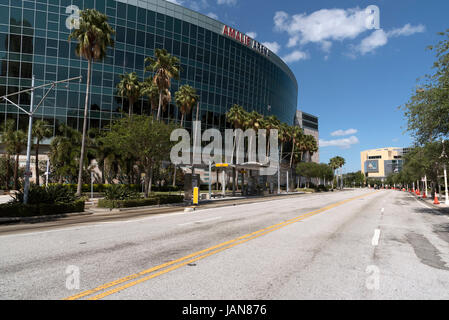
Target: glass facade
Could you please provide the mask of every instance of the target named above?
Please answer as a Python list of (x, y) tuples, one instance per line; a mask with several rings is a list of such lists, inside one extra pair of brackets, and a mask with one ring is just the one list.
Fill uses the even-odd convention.
[[(265, 115), (275, 114), (282, 122), (293, 123), (297, 103), (298, 85), (292, 71), (272, 52), (268, 57), (236, 41), (221, 34), (224, 25), (218, 21), (172, 3), (162, 0), (0, 0), (0, 96), (29, 88), (34, 73), (36, 85), (83, 75), (82, 81), (57, 86), (47, 97), (38, 112), (38, 117), (47, 121), (55, 128), (63, 122), (81, 131), (87, 76), (87, 61), (75, 55), (76, 41), (68, 42), (70, 31), (66, 26), (66, 21), (72, 12), (67, 10), (67, 6), (74, 5), (80, 9), (93, 8), (108, 15), (110, 24), (116, 32), (114, 48), (110, 48), (106, 59), (93, 65), (89, 118), (89, 128), (103, 128), (124, 111), (128, 110), (127, 102), (117, 96), (116, 85), (119, 81), (119, 75), (129, 72), (136, 72), (142, 81), (144, 75), (144, 57), (153, 56), (155, 48), (164, 48), (180, 59), (182, 69), (180, 81), (172, 81), (172, 97), (182, 84), (188, 84), (196, 89), (200, 96), (200, 117), (204, 127), (228, 127), (224, 114), (234, 103), (242, 105), (248, 111), (254, 110)], [(0, 107), (0, 126), (9, 118), (17, 119), (17, 128), (27, 129), (28, 117), (14, 106), (1, 102)], [(151, 111), (147, 98), (142, 99), (134, 105), (134, 113), (148, 115)], [(163, 114), (164, 118), (180, 119), (180, 114), (173, 102)], [(24, 94), (11, 99), (28, 111), (30, 99), (29, 95)], [(41, 90), (35, 90), (35, 101), (39, 101), (46, 93)], [(187, 127), (192, 119), (191, 113), (187, 118)]]

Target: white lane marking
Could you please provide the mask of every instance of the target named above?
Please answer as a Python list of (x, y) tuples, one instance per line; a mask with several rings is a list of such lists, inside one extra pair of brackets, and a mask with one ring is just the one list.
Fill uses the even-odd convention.
[(374, 235), (372, 239), (372, 244), (373, 246), (377, 246), (379, 242), (380, 234), (380, 229), (375, 229), (374, 231)]
[(216, 217), (207, 219), (199, 220), (191, 222), (180, 224), (178, 224), (178, 226), (182, 226), (189, 225), (197, 223), (207, 222), (221, 219), (222, 217), (220, 216), (218, 217)]

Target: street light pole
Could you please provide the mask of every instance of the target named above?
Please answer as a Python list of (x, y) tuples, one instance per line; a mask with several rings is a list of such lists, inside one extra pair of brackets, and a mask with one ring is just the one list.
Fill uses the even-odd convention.
[[(30, 106), (29, 117), (28, 138), (27, 143), (27, 147), (26, 166), (25, 175), (24, 196), (24, 204), (28, 204), (29, 183), (30, 173), (31, 175), (30, 168), (30, 160), (32, 132), (33, 116), (34, 90), (31, 90)], [(35, 75), (32, 75), (32, 82), (31, 87), (34, 88)], [(36, 171), (37, 173), (37, 169), (36, 167)], [(38, 176), (37, 179), (39, 178)]]
[(444, 138), (442, 141), (443, 149), (442, 153), (440, 157), (442, 159), (443, 163), (444, 173), (445, 191), (445, 204), (448, 205), (449, 205), (448, 188), (447, 174), (446, 165), (447, 156), (445, 152), (444, 145)]

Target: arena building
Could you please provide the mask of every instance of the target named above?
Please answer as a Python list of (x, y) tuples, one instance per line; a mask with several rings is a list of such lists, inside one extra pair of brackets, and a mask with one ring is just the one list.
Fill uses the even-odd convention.
[[(116, 31), (114, 48), (108, 49), (106, 60), (93, 63), (88, 128), (105, 128), (112, 120), (128, 110), (127, 102), (117, 95), (116, 86), (122, 73), (136, 72), (142, 81), (144, 74), (144, 58), (154, 56), (155, 48), (163, 48), (180, 59), (182, 70), (179, 81), (172, 81), (172, 97), (181, 85), (187, 84), (197, 89), (200, 96), (200, 118), (204, 129), (212, 127), (223, 129), (228, 126), (225, 114), (233, 104), (240, 104), (248, 111), (256, 111), (264, 115), (276, 115), (283, 123), (293, 124), (297, 106), (298, 86), (296, 79), (289, 67), (276, 55), (257, 41), (232, 27), (204, 15), (164, 0), (0, 0), (0, 96), (29, 88), (33, 73), (36, 79), (35, 86), (82, 75), (82, 81), (59, 86), (52, 90), (39, 110), (38, 117), (49, 122), (55, 133), (59, 125), (64, 123), (78, 130), (82, 130), (87, 71), (87, 61), (75, 55), (76, 41), (67, 41), (71, 31), (66, 24), (77, 13), (75, 9), (94, 8), (108, 16), (110, 25)], [(17, 128), (26, 129), (28, 125), (28, 116), (13, 106), (2, 101), (0, 105), (0, 127), (8, 119), (17, 119)], [(148, 114), (152, 111), (145, 97), (133, 106), (136, 114)], [(166, 119), (180, 119), (180, 113), (173, 101), (162, 116)], [(20, 95), (13, 101), (28, 111), (30, 102), (30, 95)], [(43, 90), (35, 90), (35, 101), (44, 95)], [(187, 128), (194, 117), (193, 113), (187, 116)]]

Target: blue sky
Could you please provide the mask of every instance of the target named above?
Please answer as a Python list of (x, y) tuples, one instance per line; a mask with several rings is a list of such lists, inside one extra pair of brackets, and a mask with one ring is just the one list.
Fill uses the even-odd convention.
[[(387, 147), (406, 147), (413, 143), (405, 129), (406, 123), (402, 111), (397, 108), (406, 103), (416, 87), (418, 78), (432, 71), (432, 64), (435, 59), (434, 52), (426, 50), (427, 46), (438, 42), (442, 38), (436, 34), (449, 28), (447, 13), (449, 9), (449, 0), (383, 0), (379, 1), (349, 0), (293, 0), (271, 1), (249, 0), (172, 0), (182, 5), (208, 15), (230, 25), (264, 43), (286, 62), (295, 74), (299, 84), (298, 108), (319, 117), (320, 125), (320, 162), (327, 162), (333, 156), (340, 155), (346, 159), (345, 171), (360, 171), (360, 150)], [(364, 11), (370, 5), (376, 5), (380, 11), (380, 29), (366, 29)]]

